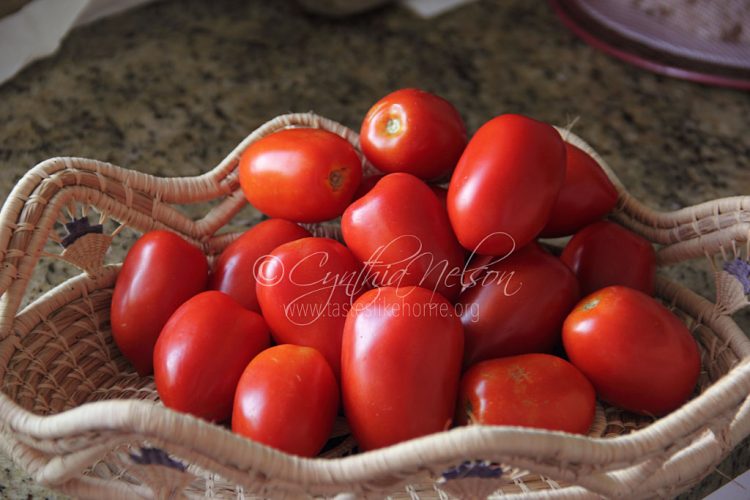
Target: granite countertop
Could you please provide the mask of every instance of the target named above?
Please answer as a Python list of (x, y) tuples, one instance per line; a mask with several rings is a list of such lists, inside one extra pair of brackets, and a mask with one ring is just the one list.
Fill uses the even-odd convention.
[[(265, 121), (283, 112), (311, 110), (356, 128), (371, 103), (399, 87), (415, 86), (438, 92), (458, 106), (472, 132), (491, 117), (504, 112), (521, 113), (562, 125), (577, 119), (574, 130), (598, 150), (635, 196), (656, 208), (671, 209), (718, 197), (750, 193), (750, 95), (735, 91), (708, 87), (645, 73), (593, 50), (570, 34), (557, 20), (546, 2), (508, 1), (479, 1), (432, 20), (423, 20), (396, 6), (340, 21), (306, 15), (295, 3), (231, 0), (182, 0), (153, 4), (73, 31), (56, 56), (34, 64), (0, 89), (0, 195), (3, 200), (24, 171), (48, 157), (69, 155), (89, 157), (163, 176), (200, 174), (219, 162), (243, 137)], [(750, 466), (748, 439), (686, 498), (700, 498)], [(17, 498), (55, 496), (37, 486), (3, 457), (0, 463), (0, 497)], [(707, 296), (714, 293), (707, 264), (702, 261), (664, 271)], [(52, 262), (36, 275), (29, 289), (34, 295), (65, 278), (65, 271)], [(750, 315), (737, 318), (745, 330), (750, 332)]]

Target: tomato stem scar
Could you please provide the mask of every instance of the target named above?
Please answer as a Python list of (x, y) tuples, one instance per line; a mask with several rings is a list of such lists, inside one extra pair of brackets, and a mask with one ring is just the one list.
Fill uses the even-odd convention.
[(386, 126), (386, 132), (390, 134), (395, 134), (399, 132), (401, 128), (401, 123), (399, 119), (397, 118), (391, 118), (387, 121)]
[(600, 301), (598, 298), (594, 298), (583, 305), (582, 310), (586, 311), (590, 310), (594, 308), (598, 305)]
[(340, 189), (344, 182), (345, 176), (344, 172), (345, 170), (344, 168), (335, 169), (330, 171), (328, 176), (328, 180), (329, 184), (334, 192)]

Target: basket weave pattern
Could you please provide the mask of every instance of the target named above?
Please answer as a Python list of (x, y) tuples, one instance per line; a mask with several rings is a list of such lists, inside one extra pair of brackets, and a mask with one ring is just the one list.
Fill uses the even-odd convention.
[[(176, 231), (212, 257), (221, 252), (238, 234), (217, 233), (247, 204), (238, 184), (237, 164), (241, 152), (253, 142), (279, 129), (298, 126), (323, 128), (341, 135), (358, 149), (358, 135), (337, 123), (309, 113), (280, 116), (257, 129), (214, 169), (196, 178), (159, 178), (92, 160), (59, 157), (37, 165), (18, 182), (0, 213), (0, 429), (2, 449), (40, 483), (81, 497), (114, 498), (189, 496), (242, 498), (255, 495), (299, 497), (304, 494), (445, 498), (449, 495), (483, 497), (498, 489), (510, 496), (558, 498), (611, 496), (633, 498), (672, 495), (698, 482), (750, 432), (750, 342), (729, 315), (749, 303), (743, 285), (719, 264), (750, 255), (750, 197), (727, 198), (667, 213), (650, 210), (631, 197), (596, 152), (569, 131), (560, 130), (565, 139), (593, 153), (618, 188), (621, 198), (613, 218), (659, 245), (659, 264), (664, 266), (695, 258), (709, 257), (716, 268), (717, 301), (712, 303), (679, 284), (659, 278), (656, 294), (686, 322), (701, 348), (703, 370), (694, 399), (680, 409), (658, 420), (633, 415), (608, 406), (598, 408), (597, 421), (589, 437), (510, 427), (471, 427), (455, 429), (365, 454), (351, 454), (353, 444), (342, 421), (334, 433), (342, 441), (320, 460), (292, 457), (242, 438), (219, 426), (166, 409), (158, 401), (152, 377), (139, 377), (113, 344), (109, 327), (109, 305), (119, 265), (103, 265), (105, 251), (123, 226), (142, 231), (161, 228)], [(21, 309), (28, 282), (49, 240), (60, 241), (60, 225), (91, 209), (121, 224), (112, 234), (88, 233), (56, 256), (85, 270)], [(191, 220), (176, 205), (208, 201), (215, 202), (203, 219)], [(475, 461), (484, 476), (443, 474), (464, 461)], [(336, 235), (336, 226), (319, 225), (312, 228), (317, 235)]]

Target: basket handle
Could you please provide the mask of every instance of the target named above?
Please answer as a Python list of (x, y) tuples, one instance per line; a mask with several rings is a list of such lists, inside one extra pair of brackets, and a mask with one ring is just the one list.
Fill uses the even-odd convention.
[[(252, 143), (278, 130), (294, 127), (321, 128), (337, 134), (351, 143), (362, 160), (365, 170), (373, 170), (359, 150), (359, 139), (356, 133), (337, 122), (309, 113), (299, 113), (279, 116), (262, 125), (243, 140), (218, 166), (200, 176), (188, 177), (162, 178), (89, 159), (64, 157), (47, 160), (30, 169), (15, 186), (0, 212), (0, 339), (5, 338), (9, 333), (33, 271), (41, 256), (48, 239), (59, 240), (53, 232), (56, 222), (71, 222), (68, 218), (77, 212), (77, 205), (94, 208), (102, 215), (101, 220), (108, 217), (137, 230), (168, 229), (181, 235), (208, 254), (220, 251), (230, 240), (225, 236), (215, 236), (216, 231), (228, 222), (247, 203), (239, 187), (237, 167), (241, 153)], [(105, 239), (93, 243), (89, 237), (88, 244), (96, 247), (98, 261), (85, 251), (87, 262), (70, 258), (69, 246), (59, 257), (80, 267), (90, 274), (95, 274), (100, 267), (109, 242)], [(205, 201), (221, 199), (203, 218), (196, 220), (188, 218), (172, 205)]]

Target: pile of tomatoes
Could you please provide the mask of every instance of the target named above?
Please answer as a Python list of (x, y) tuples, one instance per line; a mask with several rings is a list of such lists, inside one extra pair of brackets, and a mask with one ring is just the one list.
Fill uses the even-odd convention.
[[(119, 348), (142, 376), (153, 372), (160, 399), (168, 407), (216, 422), (230, 421), (233, 431), (291, 454), (314, 456), (324, 447), (338, 413), (344, 414), (361, 450), (375, 449), (459, 425), (518, 425), (585, 434), (593, 422), (596, 398), (639, 414), (662, 415), (682, 405), (693, 392), (701, 366), (698, 347), (685, 325), (654, 298), (655, 251), (647, 240), (604, 218), (617, 204), (618, 192), (592, 156), (563, 140), (551, 125), (512, 113), (491, 119), (469, 140), (461, 116), (449, 102), (429, 92), (404, 88), (376, 102), (364, 119), (360, 136), (362, 153), (382, 174), (363, 178), (362, 159), (349, 142), (324, 129), (290, 128), (262, 138), (243, 151), (239, 167), (241, 187), (249, 202), (270, 217), (242, 234), (216, 258), (212, 269), (202, 251), (172, 232), (155, 231), (145, 234), (128, 253), (115, 286), (111, 310), (112, 333)], [(339, 217), (343, 241), (313, 236), (298, 223), (321, 222)], [(559, 258), (536, 238), (573, 235)]]

